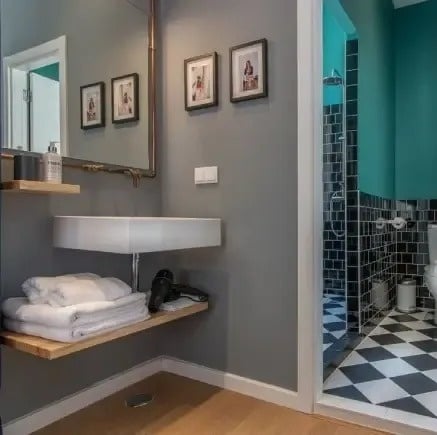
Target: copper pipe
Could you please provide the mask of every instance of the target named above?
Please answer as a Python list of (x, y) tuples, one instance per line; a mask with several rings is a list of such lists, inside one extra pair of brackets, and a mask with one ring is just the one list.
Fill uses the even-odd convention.
[(156, 174), (156, 146), (157, 124), (156, 101), (156, 43), (157, 21), (157, 17), (156, 10), (157, 0), (149, 0), (150, 4), (148, 27), (149, 38), (148, 57), (148, 117), (148, 128), (149, 162), (149, 169), (154, 177)]
[[(150, 178), (156, 176), (156, 154), (157, 132), (157, 109), (156, 104), (157, 98), (156, 59), (156, 38), (158, 25), (157, 20), (157, 0), (149, 0), (150, 4), (149, 8), (148, 27), (148, 110), (148, 148), (149, 168), (147, 170), (107, 164), (99, 162), (91, 162), (86, 160), (67, 157), (63, 157), (63, 167), (78, 168), (90, 172), (102, 172), (126, 174), (132, 176), (134, 186), (138, 187), (141, 178), (145, 177)], [(17, 150), (9, 150), (2, 148), (1, 159), (12, 160), (15, 154), (20, 154), (21, 152)]]

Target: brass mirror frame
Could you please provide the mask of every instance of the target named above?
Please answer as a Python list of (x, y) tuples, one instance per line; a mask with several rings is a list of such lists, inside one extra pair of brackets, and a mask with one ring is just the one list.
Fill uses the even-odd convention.
[[(149, 168), (145, 169), (105, 163), (75, 158), (67, 157), (62, 158), (64, 167), (76, 168), (92, 172), (102, 172), (126, 174), (132, 176), (135, 188), (137, 187), (141, 178), (154, 178), (156, 175), (156, 142), (157, 132), (156, 85), (156, 45), (157, 23), (157, 0), (149, 0), (148, 29), (148, 150)], [(29, 151), (16, 150), (3, 147), (1, 153), (1, 159), (13, 159), (14, 155), (20, 154), (24, 153), (37, 156), (42, 154)]]

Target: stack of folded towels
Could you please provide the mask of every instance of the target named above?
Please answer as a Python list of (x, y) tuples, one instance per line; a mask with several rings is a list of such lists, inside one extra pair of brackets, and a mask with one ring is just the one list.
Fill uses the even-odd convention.
[(116, 278), (102, 278), (94, 274), (77, 274), (54, 277), (34, 277), (27, 280), (22, 284), (22, 289), (26, 297), (11, 298), (4, 301), (2, 307), (4, 328), (9, 330), (63, 342), (75, 342), (125, 326), (145, 320), (150, 317), (147, 307), (144, 293), (132, 293), (132, 289), (124, 282)]

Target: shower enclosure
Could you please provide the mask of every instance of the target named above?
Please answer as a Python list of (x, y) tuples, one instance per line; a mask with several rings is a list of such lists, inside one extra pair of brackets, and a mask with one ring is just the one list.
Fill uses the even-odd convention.
[(324, 279), (323, 298), (324, 348), (324, 362), (326, 366), (330, 364), (342, 346), (347, 329), (347, 260), (346, 256), (347, 246), (347, 228), (346, 221), (347, 199), (345, 188), (346, 184), (346, 116), (345, 81), (337, 69), (333, 69), (330, 75), (323, 78), (323, 85), (336, 91), (339, 99), (332, 104), (325, 104), (323, 118), (323, 191), (324, 235), (323, 275)]
[(359, 329), (359, 222), (358, 215), (359, 195), (357, 183), (357, 145), (358, 109), (357, 105), (358, 89), (358, 40), (355, 32), (351, 32), (353, 25), (349, 22), (344, 24), (345, 14), (339, 16), (338, 10), (329, 9), (333, 2), (329, 2), (324, 9), (324, 68), (323, 89), (324, 103), (323, 112), (323, 220), (324, 224), (323, 239), (323, 354), (325, 378), (329, 375), (353, 347), (357, 340)]

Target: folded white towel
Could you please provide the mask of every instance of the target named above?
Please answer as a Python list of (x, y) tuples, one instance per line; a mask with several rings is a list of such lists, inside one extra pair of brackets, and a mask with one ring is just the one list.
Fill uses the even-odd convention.
[(22, 322), (6, 318), (3, 319), (4, 328), (16, 332), (41, 337), (52, 340), (63, 342), (76, 342), (90, 337), (108, 332), (139, 322), (143, 321), (150, 317), (146, 308), (144, 306), (143, 309), (119, 316), (113, 317), (104, 321), (96, 322), (86, 325), (61, 328), (53, 327), (34, 323)]
[(66, 328), (94, 323), (108, 319), (115, 316), (137, 311), (145, 306), (145, 293), (134, 293), (130, 295), (115, 301), (93, 302), (76, 305), (67, 307), (57, 308), (45, 304), (37, 305), (30, 304), (26, 298), (11, 298), (4, 301), (2, 305), (2, 309), (4, 316), (12, 320), (62, 328)]
[(65, 282), (60, 282), (54, 290), (48, 293), (47, 298), (49, 304), (54, 307), (64, 307), (82, 303), (104, 301), (112, 301), (127, 296), (132, 293), (132, 288), (118, 278), (98, 278), (100, 279), (88, 280), (84, 279)]
[(22, 290), (32, 304), (41, 304), (48, 303), (47, 297), (49, 293), (56, 289), (60, 283), (73, 282), (79, 280), (91, 280), (101, 278), (97, 275), (92, 273), (80, 273), (76, 274), (72, 274), (53, 277), (33, 277), (26, 280), (22, 285)]

